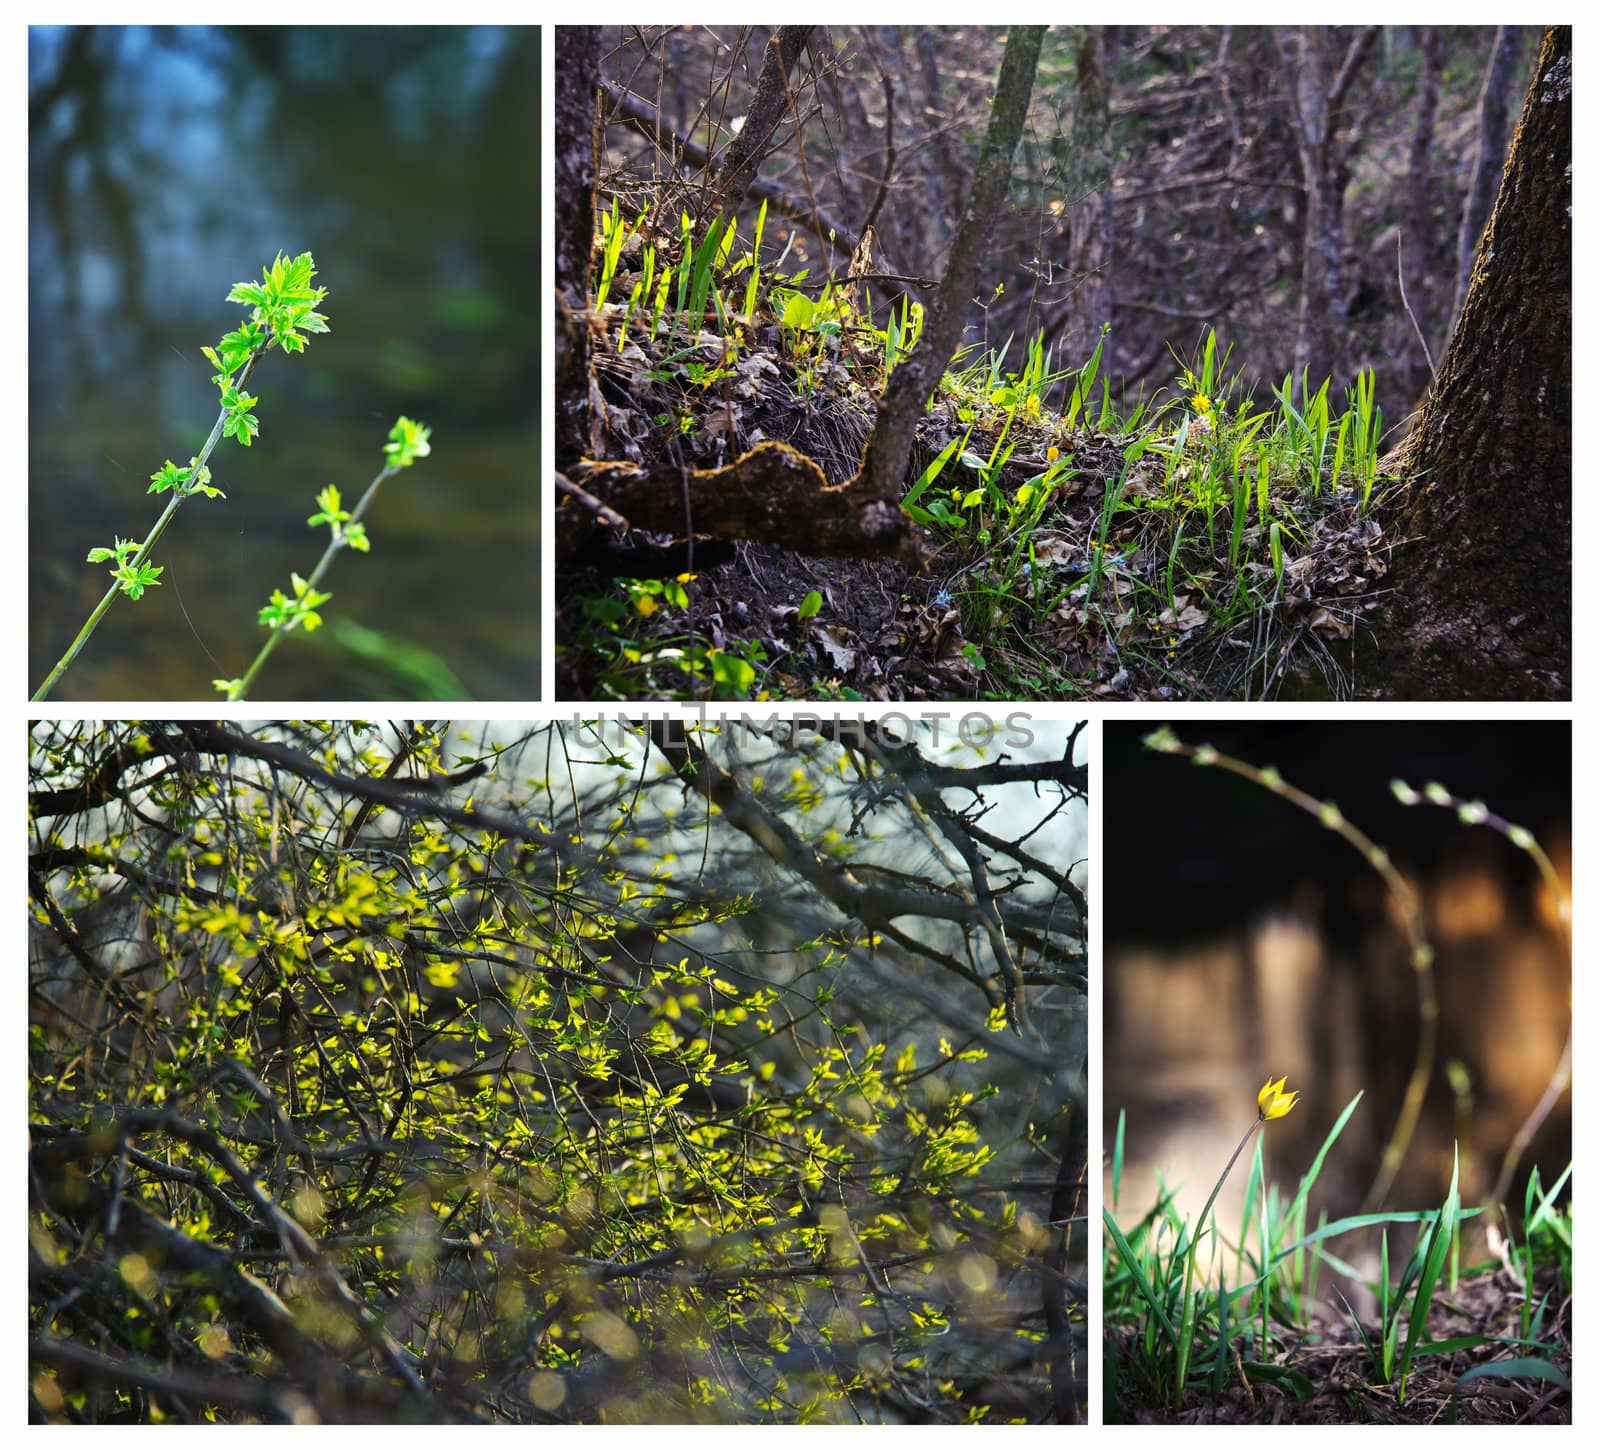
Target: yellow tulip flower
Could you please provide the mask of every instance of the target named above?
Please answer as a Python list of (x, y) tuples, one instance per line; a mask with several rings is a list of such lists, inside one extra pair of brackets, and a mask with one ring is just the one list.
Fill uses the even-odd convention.
[(1286, 1078), (1281, 1078), (1274, 1082), (1269, 1080), (1258, 1093), (1258, 1105), (1260, 1121), (1265, 1122), (1275, 1120), (1284, 1116), (1293, 1108), (1299, 1096), (1298, 1092), (1284, 1092)]

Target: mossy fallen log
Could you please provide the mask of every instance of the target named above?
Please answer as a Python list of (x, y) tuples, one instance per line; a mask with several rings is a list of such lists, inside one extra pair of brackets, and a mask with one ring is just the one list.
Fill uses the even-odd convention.
[[(622, 516), (629, 527), (682, 535), (689, 533), (772, 543), (820, 556), (880, 557), (892, 554), (919, 565), (925, 555), (926, 535), (897, 504), (871, 494), (856, 478), (831, 486), (816, 461), (787, 444), (766, 440), (723, 467), (708, 469), (680, 468), (666, 462), (647, 465), (616, 461), (583, 464), (568, 471), (571, 482), (592, 501)], [(611, 523), (583, 498), (557, 511), (598, 523)]]

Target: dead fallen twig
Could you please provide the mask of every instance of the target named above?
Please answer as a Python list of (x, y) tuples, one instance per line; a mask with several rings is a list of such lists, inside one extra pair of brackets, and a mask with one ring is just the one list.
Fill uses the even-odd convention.
[(608, 505), (570, 480), (558, 470), (555, 475), (556, 486), (596, 515), (600, 521), (613, 528), (623, 531), (629, 530), (631, 526), (626, 518)]

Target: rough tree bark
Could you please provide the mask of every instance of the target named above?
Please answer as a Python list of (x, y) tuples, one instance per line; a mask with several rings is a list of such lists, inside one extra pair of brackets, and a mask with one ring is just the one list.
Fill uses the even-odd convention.
[(1477, 138), (1471, 184), (1464, 204), (1458, 240), (1457, 274), (1451, 318), (1453, 326), (1464, 305), (1479, 241), (1482, 236), (1500, 180), (1505, 156), (1507, 119), (1516, 65), (1522, 53), (1522, 28), (1499, 26), (1479, 102)]
[(920, 343), (891, 373), (856, 483), (868, 498), (898, 505), (905, 488), (905, 475), (918, 424), (961, 338), (989, 238), (993, 218), (1004, 199), (1011, 177), (1012, 158), (1026, 118), (1045, 27), (1020, 27), (1009, 34), (992, 105), (989, 128), (943, 278), (928, 306)]
[(565, 26), (558, 29), (555, 98), (555, 262), (556, 298), (555, 358), (556, 460), (559, 468), (591, 451), (590, 379), (586, 310), (589, 285), (589, 257), (593, 234), (594, 130), (601, 36), (598, 27)]
[(1393, 576), (1398, 599), (1381, 652), (1362, 686), (1393, 698), (1570, 699), (1571, 621), (1571, 201), (1572, 79), (1570, 26), (1548, 28), (1461, 315), (1440, 369), (1398, 463), (1415, 481), (1401, 536), (1416, 540), (1397, 555)]
[(1301, 166), (1305, 194), (1300, 311), (1294, 361), (1296, 377), (1306, 372), (1313, 390), (1329, 367), (1331, 326), (1344, 307), (1342, 272), (1344, 190), (1348, 173), (1345, 150), (1345, 108), (1354, 79), (1373, 47), (1379, 27), (1363, 26), (1353, 35), (1335, 72), (1325, 27), (1297, 27), (1293, 46), (1285, 36), (1275, 35), (1287, 78), (1290, 121)]

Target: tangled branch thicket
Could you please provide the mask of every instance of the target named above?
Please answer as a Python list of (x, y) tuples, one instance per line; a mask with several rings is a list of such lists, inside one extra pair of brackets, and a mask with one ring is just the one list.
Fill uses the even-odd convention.
[(724, 725), (36, 725), (30, 767), (30, 1416), (44, 1421), (949, 1421), (1081, 1419), (1085, 1336), (1082, 1233), (1085, 914), (1080, 863), (1086, 776), (1075, 730), (953, 748), (860, 722), (798, 722), (738, 732)]

